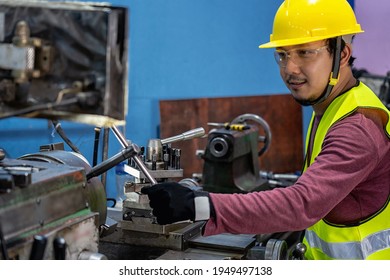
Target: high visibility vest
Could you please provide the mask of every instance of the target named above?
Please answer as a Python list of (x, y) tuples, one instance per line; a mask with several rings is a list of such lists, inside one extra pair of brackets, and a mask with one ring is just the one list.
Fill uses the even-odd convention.
[[(371, 216), (355, 225), (351, 226), (332, 224), (322, 219), (305, 231), (304, 243), (307, 247), (307, 251), (305, 255), (306, 259), (390, 259), (390, 214), (389, 197), (385, 205), (379, 210)], [(303, 172), (313, 163), (316, 157), (320, 153), (325, 136), (332, 125), (355, 112), (357, 109), (368, 109), (373, 110), (379, 114), (382, 120), (385, 134), (390, 138), (390, 113), (379, 99), (367, 86), (360, 82), (358, 86), (335, 98), (326, 110), (318, 125), (314, 140), (310, 159), (306, 158)], [(314, 117), (313, 113), (306, 140), (306, 152), (307, 152), (310, 139), (310, 132), (313, 125)]]

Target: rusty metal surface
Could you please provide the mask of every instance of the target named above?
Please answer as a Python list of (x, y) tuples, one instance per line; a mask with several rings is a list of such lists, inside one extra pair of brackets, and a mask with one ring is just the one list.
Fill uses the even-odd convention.
[[(78, 260), (82, 252), (98, 253), (99, 247), (99, 232), (96, 225), (97, 221), (97, 213), (93, 213), (86, 211), (80, 211), (80, 212), (65, 218), (62, 222), (55, 222), (46, 226), (39, 234), (44, 235), (47, 239), (47, 244), (43, 258), (45, 260), (55, 260), (53, 242), (55, 238), (60, 237), (64, 238), (66, 245), (65, 259), (70, 260)], [(10, 248), (9, 251), (9, 259), (15, 259), (28, 260), (32, 249), (33, 231), (30, 235), (25, 235), (23, 239), (20, 239), (17, 245)]]
[(6, 240), (11, 240), (28, 231), (41, 229), (46, 225), (56, 220), (75, 213), (88, 207), (88, 200), (85, 188), (84, 171), (81, 167), (73, 167), (41, 162), (34, 162), (22, 160), (4, 159), (1, 163), (1, 167), (6, 168), (7, 172), (19, 166), (33, 166), (35, 171), (32, 174), (32, 180), (31, 184), (25, 187), (20, 187), (16, 186), (7, 192), (0, 194), (0, 217), (3, 233)]

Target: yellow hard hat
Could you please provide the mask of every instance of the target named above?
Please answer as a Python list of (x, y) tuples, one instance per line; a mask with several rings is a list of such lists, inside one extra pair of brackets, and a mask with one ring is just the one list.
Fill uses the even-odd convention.
[(270, 36), (270, 42), (260, 45), (259, 48), (271, 48), (296, 45), (312, 42), (344, 35), (362, 33), (363, 31), (357, 21), (352, 8), (346, 0), (285, 0), (279, 8), (275, 16), (273, 26), (273, 30)]

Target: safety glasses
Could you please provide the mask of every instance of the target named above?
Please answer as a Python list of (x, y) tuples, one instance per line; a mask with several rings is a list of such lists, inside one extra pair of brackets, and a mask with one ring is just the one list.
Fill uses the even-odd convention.
[(288, 51), (282, 50), (279, 49), (274, 52), (274, 56), (276, 61), (280, 67), (286, 67), (288, 59), (290, 59), (294, 64), (298, 66), (302, 66), (309, 62), (314, 61), (320, 52), (328, 47), (329, 46), (325, 45), (315, 49), (308, 49), (304, 48), (294, 49)]

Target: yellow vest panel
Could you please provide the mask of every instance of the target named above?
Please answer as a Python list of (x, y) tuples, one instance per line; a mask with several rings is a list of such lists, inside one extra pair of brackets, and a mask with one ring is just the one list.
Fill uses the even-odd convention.
[[(359, 225), (353, 226), (337, 225), (321, 220), (306, 230), (304, 241), (307, 247), (307, 252), (305, 256), (308, 259), (390, 259), (390, 208), (388, 199), (386, 204), (380, 210), (364, 221), (361, 221)], [(360, 82), (358, 86), (339, 96), (331, 103), (322, 117), (314, 137), (311, 158), (305, 161), (304, 171), (312, 164), (321, 151), (323, 141), (329, 129), (332, 125), (355, 112), (359, 109), (367, 109), (372, 110), (381, 117), (386, 135), (390, 138), (390, 113), (384, 105), (379, 99), (367, 86)], [(314, 119), (313, 115), (308, 132), (308, 136), (306, 140), (306, 151), (308, 151), (310, 133)]]

